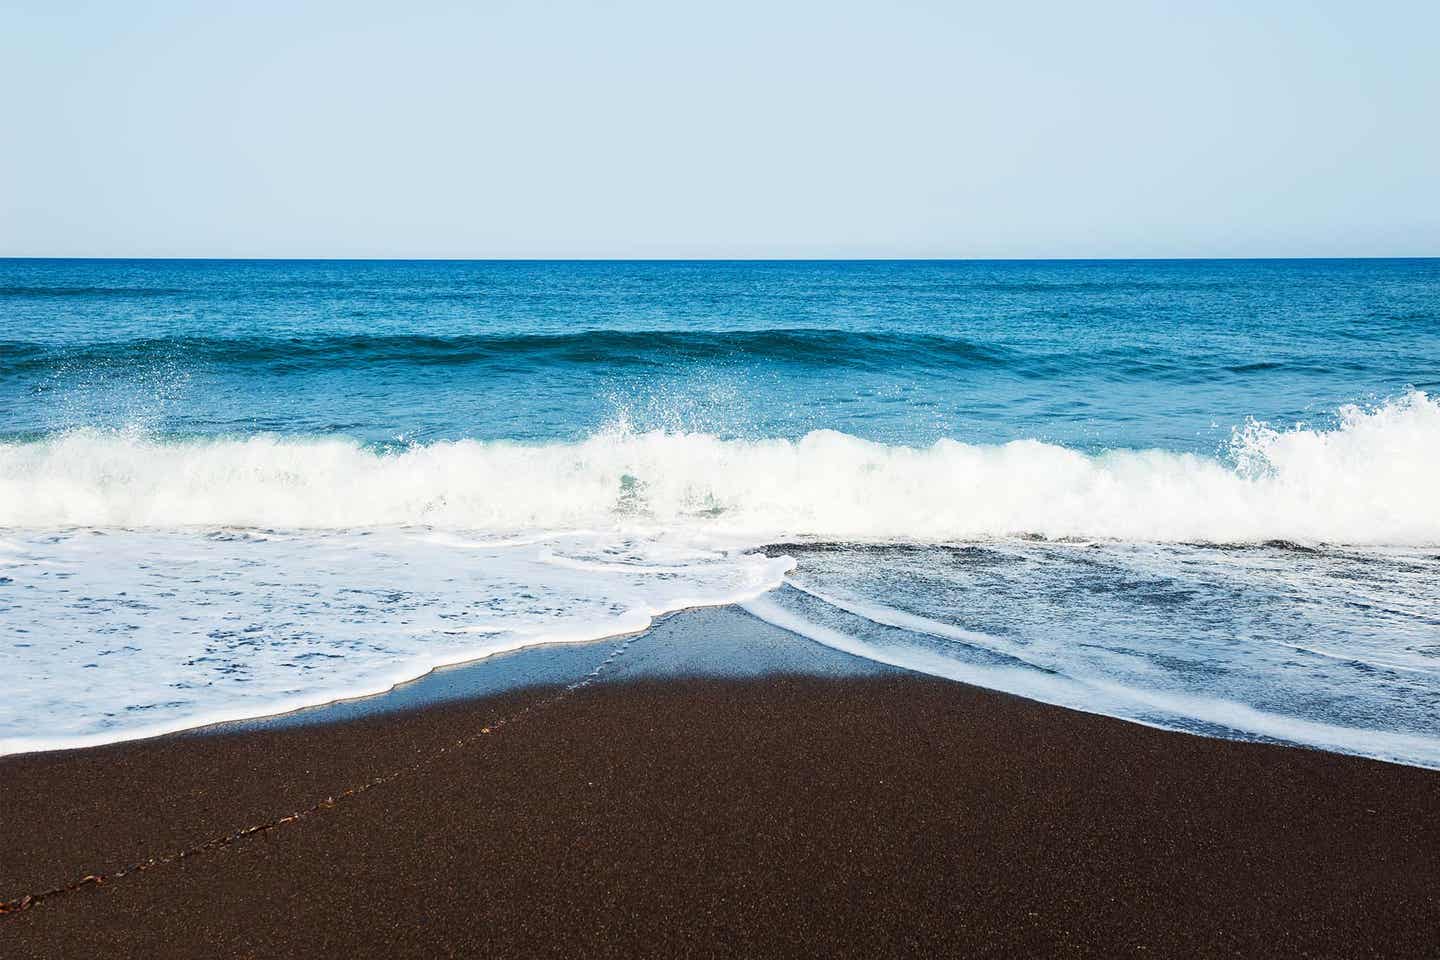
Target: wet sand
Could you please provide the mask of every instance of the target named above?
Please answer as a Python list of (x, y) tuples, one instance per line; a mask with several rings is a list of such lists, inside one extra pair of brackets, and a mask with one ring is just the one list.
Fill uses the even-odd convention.
[[(1102, 956), (1437, 956), (1440, 944), (1440, 773), (1313, 751), (1194, 738), (857, 663), (719, 613), (673, 619), (629, 649), (607, 681), (552, 699), (568, 669), (558, 665), (539, 687), (516, 685), (338, 716), (0, 760), (0, 900), (169, 854), (304, 809), (382, 774), (393, 778), (304, 817), (105, 884), (91, 884), (0, 918), (0, 955), (7, 957), (807, 955)], [(721, 639), (745, 630), (769, 652), (738, 673)], [(591, 664), (603, 647), (576, 654)]]

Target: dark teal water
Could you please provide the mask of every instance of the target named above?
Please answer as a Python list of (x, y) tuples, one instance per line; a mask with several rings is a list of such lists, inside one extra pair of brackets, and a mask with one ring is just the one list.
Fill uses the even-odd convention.
[(1280, 425), (1331, 417), (1342, 403), (1377, 401), (1440, 383), (1440, 260), (1103, 262), (567, 263), (166, 261), (11, 261), (0, 261), (0, 402), (9, 412), (0, 436), (27, 437), (80, 426), (137, 427), (155, 435), (338, 434), (370, 441), (457, 439), (576, 440), (623, 415), (638, 429), (700, 430), (727, 437), (797, 437), (822, 427), (888, 443), (928, 444), (944, 436), (976, 444), (1035, 437), (1088, 450), (1153, 447), (1214, 453), (1251, 416)]

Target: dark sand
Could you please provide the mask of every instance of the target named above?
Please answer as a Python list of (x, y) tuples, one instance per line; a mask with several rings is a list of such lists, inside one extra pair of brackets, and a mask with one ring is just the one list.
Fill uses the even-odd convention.
[[(702, 668), (690, 679), (617, 671), (620, 681), (588, 687), (318, 814), (155, 869), (55, 897), (0, 920), (0, 957), (807, 955), (1096, 956), (1440, 956), (1440, 773), (1311, 751), (1202, 739), (1050, 707), (939, 680), (863, 668), (817, 676), (726, 677)], [(0, 760), (0, 900), (174, 851), (304, 807), (372, 776), (405, 767), (546, 695), (552, 688), (515, 690), (327, 724), (293, 724)]]

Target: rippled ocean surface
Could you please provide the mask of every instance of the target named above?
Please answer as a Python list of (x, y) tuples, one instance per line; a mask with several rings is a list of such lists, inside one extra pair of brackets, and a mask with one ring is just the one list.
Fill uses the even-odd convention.
[(438, 665), (539, 642), (581, 640), (642, 628), (653, 616), (694, 604), (737, 602), (776, 625), (863, 656), (1141, 722), (1221, 736), (1288, 741), (1440, 768), (1440, 261), (840, 262), (356, 262), (0, 260), (0, 753), (114, 740), (377, 691)]

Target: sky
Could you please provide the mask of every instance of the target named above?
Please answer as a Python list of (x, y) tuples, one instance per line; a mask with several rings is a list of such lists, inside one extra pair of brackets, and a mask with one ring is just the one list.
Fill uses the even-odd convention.
[(68, 2), (64, 0), (0, 0), (0, 256), (394, 257), (439, 258), (1440, 256), (1440, 5), (1432, 2), (869, 2), (431, 2)]

